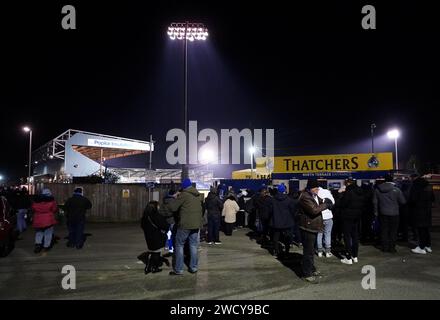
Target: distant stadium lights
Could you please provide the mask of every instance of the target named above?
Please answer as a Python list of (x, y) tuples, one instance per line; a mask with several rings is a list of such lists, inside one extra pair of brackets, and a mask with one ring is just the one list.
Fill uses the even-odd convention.
[(201, 23), (172, 23), (168, 28), (168, 34), (171, 40), (181, 40), (185, 39), (185, 33), (186, 35), (186, 39), (190, 41), (199, 40), (206, 40), (208, 36), (208, 29)]

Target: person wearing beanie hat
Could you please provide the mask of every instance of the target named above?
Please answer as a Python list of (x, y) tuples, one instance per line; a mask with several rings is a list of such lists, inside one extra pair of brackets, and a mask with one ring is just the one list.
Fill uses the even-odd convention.
[(299, 209), (298, 211), (300, 228), (302, 232), (303, 251), (302, 268), (304, 280), (313, 283), (318, 283), (318, 279), (321, 274), (316, 269), (314, 265), (314, 250), (318, 232), (323, 232), (323, 226), (322, 211), (332, 208), (333, 204), (331, 200), (327, 198), (323, 200), (318, 196), (319, 186), (317, 179), (309, 179), (306, 188), (299, 197)]
[(278, 191), (271, 200), (271, 205), (270, 222), (269, 224), (273, 231), (273, 244), (274, 250), (272, 254), (275, 256), (279, 256), (283, 253), (280, 240), (284, 246), (284, 254), (288, 255), (291, 243), (293, 242), (293, 235), (292, 230), (295, 224), (295, 220), (294, 219), (297, 208), (297, 203), (290, 197), (286, 193), (286, 188), (284, 184), (282, 184), (277, 187)]
[(175, 265), (169, 275), (183, 275), (184, 263), (184, 246), (187, 239), (189, 239), (190, 255), (189, 273), (196, 273), (198, 270), (198, 249), (200, 238), (200, 229), (203, 224), (204, 202), (204, 198), (203, 194), (199, 193), (197, 189), (193, 187), (190, 179), (187, 178), (182, 181), (182, 191), (177, 198), (164, 205), (163, 209), (176, 214), (176, 221), (177, 227), (175, 239), (175, 248), (174, 252), (175, 258)]
[(34, 213), (33, 218), (33, 226), (36, 230), (35, 241), (35, 246), (34, 253), (46, 252), (50, 249), (52, 245), (52, 241), (54, 230), (54, 226), (57, 222), (54, 215), (58, 212), (58, 207), (49, 189), (43, 189), (40, 195), (34, 199), (36, 200), (32, 205), (32, 209)]
[(286, 191), (286, 186), (284, 184), (280, 184), (277, 188), (279, 193), (284, 194)]
[(190, 179), (188, 178), (187, 178), (183, 180), (182, 183), (182, 189), (185, 189), (192, 186), (192, 183)]
[(64, 209), (66, 212), (67, 221), (67, 225), (69, 232), (67, 247), (75, 247), (80, 250), (83, 246), (85, 237), (84, 236), (84, 231), (86, 219), (86, 211), (92, 208), (92, 204), (89, 199), (83, 196), (83, 189), (79, 187), (74, 189), (74, 193), (72, 197), (67, 200), (64, 205)]

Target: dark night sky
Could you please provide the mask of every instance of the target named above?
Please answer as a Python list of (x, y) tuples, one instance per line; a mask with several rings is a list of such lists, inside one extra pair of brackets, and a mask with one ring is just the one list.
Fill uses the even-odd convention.
[[(189, 119), (199, 121), (199, 128), (275, 128), (276, 155), (292, 155), (346, 152), (369, 152), (369, 129), (372, 122), (377, 123), (378, 149), (391, 152), (394, 144), (379, 137), (394, 125), (402, 130), (398, 155), (405, 161), (413, 153), (425, 161), (440, 163), (440, 154), (437, 141), (439, 118), (434, 114), (440, 103), (439, 93), (440, 55), (438, 43), (440, 29), (433, 5), (396, 2), (385, 5), (372, 2), (320, 3), (286, 5), (288, 1), (265, 1), (261, 3), (233, 1), (191, 3), (183, 1), (171, 2), (122, 1), (115, 3), (92, 1), (40, 2), (31, 4), (1, 5), (2, 72), (1, 111), (1, 141), (0, 174), (10, 176), (26, 174), (27, 138), (20, 130), (25, 123), (34, 128), (35, 148), (69, 128), (146, 140), (150, 132), (158, 143), (153, 162), (159, 167), (165, 167), (166, 133), (169, 129), (182, 126), (182, 44), (167, 39), (166, 30), (169, 22), (191, 20), (205, 23), (211, 32), (207, 42), (191, 44), (189, 50)], [(361, 28), (361, 7), (366, 4), (375, 4), (377, 12), (377, 30), (366, 31)], [(61, 9), (64, 4), (74, 4), (77, 12), (77, 30), (63, 30), (60, 23), (62, 18)]]

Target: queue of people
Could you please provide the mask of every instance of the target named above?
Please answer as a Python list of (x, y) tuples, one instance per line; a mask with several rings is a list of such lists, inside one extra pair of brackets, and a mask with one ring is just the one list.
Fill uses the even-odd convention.
[[(3, 208), (5, 215), (16, 218), (16, 229), (17, 235), (14, 240), (21, 240), (29, 225), (35, 230), (34, 245), (34, 253), (39, 254), (41, 253), (46, 254), (53, 246), (58, 238), (55, 234), (55, 227), (59, 222), (57, 218), (59, 211), (59, 207), (50, 189), (45, 188), (35, 195), (29, 195), (26, 188), (18, 189), (9, 188), (0, 190), (0, 194), (2, 198), (2, 203), (8, 203)], [(83, 192), (82, 188), (76, 188), (72, 197), (67, 200), (63, 206), (66, 215), (68, 232), (69, 232), (67, 246), (82, 249), (84, 242), (84, 229), (86, 218), (86, 211), (92, 208), (90, 200), (83, 196)]]

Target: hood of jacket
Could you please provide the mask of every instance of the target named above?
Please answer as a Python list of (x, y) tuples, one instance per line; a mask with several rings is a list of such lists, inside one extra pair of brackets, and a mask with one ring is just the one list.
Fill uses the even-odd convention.
[(387, 193), (392, 191), (394, 189), (395, 185), (389, 182), (384, 182), (386, 183), (383, 183), (379, 185), (378, 186), (378, 190), (383, 193)]
[(275, 200), (280, 201), (284, 201), (288, 196), (287, 194), (283, 194), (277, 193), (274, 197)]
[(422, 178), (418, 178), (413, 181), (413, 187), (416, 188), (424, 189), (425, 188), (429, 185), (429, 183), (426, 179)]
[(182, 192), (186, 192), (194, 196), (194, 197), (198, 197), (200, 194), (197, 189), (191, 186), (192, 187), (189, 187), (183, 190)]
[[(362, 188), (354, 184), (347, 186), (346, 191), (352, 191), (356, 193), (356, 194), (360, 196), (363, 195), (364, 191)], [(381, 186), (380, 184), (379, 187)]]

